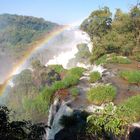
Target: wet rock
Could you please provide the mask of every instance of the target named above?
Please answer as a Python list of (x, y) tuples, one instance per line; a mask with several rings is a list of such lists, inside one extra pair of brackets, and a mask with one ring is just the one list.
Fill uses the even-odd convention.
[(56, 133), (57, 133), (62, 129), (64, 128), (59, 124), (60, 119), (63, 115), (70, 116), (73, 112), (73, 110), (69, 107), (67, 106), (65, 102), (62, 102), (57, 112), (55, 114), (54, 113), (52, 117), (54, 118), (52, 123), (51, 128), (50, 130), (47, 130), (47, 140), (54, 140), (54, 137)]

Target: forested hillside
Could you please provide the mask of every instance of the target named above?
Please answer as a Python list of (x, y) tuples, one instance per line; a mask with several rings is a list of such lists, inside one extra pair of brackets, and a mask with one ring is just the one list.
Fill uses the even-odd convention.
[(46, 21), (42, 18), (37, 18), (29, 16), (21, 16), (17, 15), (3, 14), (4, 15), (0, 15), (0, 52), (1, 52), (0, 56), (5, 53), (13, 56), (14, 54), (14, 57), (19, 56), (31, 45), (28, 45), (37, 39), (42, 35), (47, 32), (51, 31), (54, 28), (58, 26), (57, 24), (47, 21)]

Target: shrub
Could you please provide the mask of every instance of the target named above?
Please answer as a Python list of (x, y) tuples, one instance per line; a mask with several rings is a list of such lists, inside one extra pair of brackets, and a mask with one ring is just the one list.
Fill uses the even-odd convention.
[[(125, 133), (128, 127), (126, 127), (130, 122), (129, 120), (125, 120), (123, 116), (122, 115), (120, 117), (120, 115), (124, 109), (122, 110), (122, 108), (118, 108), (112, 104), (110, 104), (112, 103), (108, 104), (102, 109), (98, 109), (93, 113), (87, 117), (87, 132), (90, 134), (94, 135), (98, 137), (98, 139), (104, 139), (105, 136), (108, 136), (107, 140), (108, 139), (112, 139), (113, 134), (115, 136), (113, 137), (119, 138), (127, 134)], [(129, 111), (127, 110), (125, 110), (125, 111)]]
[(76, 87), (74, 87), (70, 89), (70, 92), (73, 97), (77, 97), (79, 93), (79, 89)]
[(84, 68), (80, 67), (74, 67), (76, 68), (72, 68), (68, 71), (67, 75), (75, 75), (79, 77), (79, 79), (82, 75), (84, 71)]
[(119, 73), (120, 77), (126, 80), (130, 83), (133, 84), (139, 84), (140, 82), (140, 71), (138, 70), (134, 70), (136, 71), (122, 71)]
[(92, 83), (96, 82), (97, 81), (101, 78), (101, 74), (97, 71), (93, 71), (95, 72), (90, 73), (90, 80), (88, 80)]
[[(23, 103), (24, 109), (28, 112), (30, 112), (30, 114), (34, 114), (35, 112), (39, 113), (36, 115), (36, 119), (38, 114), (39, 115), (43, 115), (41, 116), (47, 115), (48, 111), (49, 111), (49, 107), (51, 102), (52, 94), (53, 96), (54, 89), (50, 87), (46, 87), (44, 88), (43, 88), (41, 92), (33, 99), (31, 99), (27, 98), (27, 97), (23, 99)], [(31, 117), (34, 118), (34, 116)]]
[(73, 86), (77, 84), (78, 84), (79, 80), (79, 77), (77, 75), (73, 75), (71, 74), (67, 76), (63, 79), (64, 87), (67, 88), (71, 86)]
[(65, 86), (63, 81), (56, 81), (52, 86), (53, 90), (55, 91), (65, 88)]
[(115, 97), (116, 95), (116, 88), (114, 86), (110, 85), (98, 85), (98, 86), (91, 88), (87, 93), (87, 97), (89, 101), (95, 104), (99, 105), (103, 103), (111, 102)]
[(56, 72), (60, 74), (62, 72), (65, 70), (62, 65), (49, 65), (48, 68), (52, 69)]

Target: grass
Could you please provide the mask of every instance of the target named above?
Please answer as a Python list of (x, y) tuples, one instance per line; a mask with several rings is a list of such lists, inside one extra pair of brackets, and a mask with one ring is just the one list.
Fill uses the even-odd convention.
[(113, 101), (114, 97), (115, 99), (116, 93), (116, 88), (114, 86), (110, 85), (97, 85), (97, 86), (90, 89), (87, 93), (87, 99), (94, 104), (101, 105), (103, 103), (107, 103)]
[[(139, 121), (140, 117), (140, 95), (137, 95), (129, 98), (120, 105), (122, 107), (127, 108), (125, 109), (129, 110), (130, 113), (131, 111), (131, 115), (129, 115), (130, 118), (131, 116), (132, 122), (134, 120), (135, 121)], [(126, 117), (128, 116), (128, 113), (127, 111), (123, 111), (122, 114), (125, 118)]]
[(112, 54), (108, 55), (104, 55), (97, 59), (95, 63), (97, 64), (95, 65), (106, 64), (112, 63), (115, 64), (130, 64), (131, 62), (131, 60), (129, 58), (121, 56), (117, 56), (116, 54)]
[(119, 73), (120, 77), (126, 80), (131, 84), (140, 84), (140, 70), (136, 70), (130, 71), (126, 70), (128, 71), (122, 71)]
[(96, 65), (106, 64), (107, 56), (108, 55), (104, 55), (102, 56), (95, 61)]
[(79, 89), (76, 87), (72, 87), (70, 90), (71, 95), (75, 98), (79, 95)]
[(115, 63), (120, 64), (130, 64), (131, 63), (130, 59), (129, 59), (126, 57), (113, 55), (112, 57), (107, 60), (107, 63), (114, 63), (117, 64)]
[(91, 78), (89, 80), (90, 82), (91, 83), (97, 82), (100, 78), (101, 80), (101, 74), (97, 71), (93, 71), (95, 72), (90, 73), (89, 77)]
[(79, 78), (84, 74), (82, 73), (86, 70), (84, 68), (80, 67), (76, 67), (74, 68), (70, 68), (72, 69), (68, 70), (67, 75), (75, 75), (79, 77)]

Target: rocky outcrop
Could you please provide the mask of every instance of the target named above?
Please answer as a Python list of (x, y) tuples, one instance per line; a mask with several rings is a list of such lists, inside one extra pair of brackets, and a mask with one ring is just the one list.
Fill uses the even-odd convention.
[(70, 116), (73, 112), (73, 110), (69, 107), (68, 107), (66, 102), (62, 101), (62, 103), (59, 99), (55, 99), (54, 103), (51, 107), (50, 109), (50, 113), (49, 113), (50, 115), (48, 120), (48, 124), (51, 128), (52, 129), (47, 129), (47, 134), (46, 139), (49, 140), (54, 140), (54, 137), (56, 133), (57, 133), (62, 129), (64, 128), (60, 125), (60, 123), (59, 122), (61, 118), (63, 115), (68, 116)]

